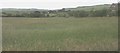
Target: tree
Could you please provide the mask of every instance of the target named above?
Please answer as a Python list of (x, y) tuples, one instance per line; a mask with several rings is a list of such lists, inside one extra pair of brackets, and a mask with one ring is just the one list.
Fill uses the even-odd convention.
[(45, 17), (45, 14), (41, 12), (37, 11), (36, 11), (32, 13), (30, 13), (31, 17)]
[(68, 13), (70, 16), (79, 17), (87, 17), (89, 15), (87, 11), (80, 10), (82, 11), (72, 11)]
[(92, 13), (92, 16), (96, 17), (100, 17), (107, 16), (107, 9), (100, 9), (102, 10), (97, 10)]

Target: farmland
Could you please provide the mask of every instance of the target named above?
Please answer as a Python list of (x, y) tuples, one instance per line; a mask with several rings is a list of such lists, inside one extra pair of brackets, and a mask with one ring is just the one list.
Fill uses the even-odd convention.
[(3, 28), (2, 27), (3, 41), (3, 51), (117, 51), (118, 49), (118, 18), (116, 17), (95, 17), (77, 18), (64, 18), (60, 17), (50, 18), (14, 18), (10, 17), (12, 18), (3, 18), (2, 22)]

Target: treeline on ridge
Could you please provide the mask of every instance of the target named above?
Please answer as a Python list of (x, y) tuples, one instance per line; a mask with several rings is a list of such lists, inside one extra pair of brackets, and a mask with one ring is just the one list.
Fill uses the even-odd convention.
[(113, 4), (109, 6), (111, 7), (108, 8), (94, 9), (95, 8), (91, 9), (87, 8), (90, 10), (70, 10), (69, 8), (69, 10), (65, 8), (58, 10), (41, 10), (27, 11), (21, 11), (23, 10), (20, 11), (16, 11), (18, 10), (14, 11), (8, 11), (10, 10), (7, 11), (3, 10), (2, 13), (2, 17), (67, 17), (65, 18), (72, 17), (97, 17), (112, 16), (119, 16), (118, 12), (120, 11), (120, 8), (117, 7), (119, 3), (117, 4)]

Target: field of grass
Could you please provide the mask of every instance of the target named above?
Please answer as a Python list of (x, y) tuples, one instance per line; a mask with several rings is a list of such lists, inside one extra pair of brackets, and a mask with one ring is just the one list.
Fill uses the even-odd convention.
[(3, 51), (114, 51), (118, 50), (118, 18), (116, 17), (89, 17), (87, 18), (3, 18), (2, 22), (3, 26), (2, 32), (3, 34)]

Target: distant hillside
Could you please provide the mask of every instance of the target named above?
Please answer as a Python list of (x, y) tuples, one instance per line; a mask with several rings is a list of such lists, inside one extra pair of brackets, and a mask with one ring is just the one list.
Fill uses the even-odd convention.
[(6, 8), (0, 9), (1, 11), (2, 9), (2, 16), (5, 17), (71, 17), (69, 16), (78, 17), (82, 17), (93, 16), (91, 17), (98, 16), (117, 16), (117, 12), (116, 7), (113, 7), (117, 5), (117, 3), (112, 3), (114, 4), (104, 4), (100, 5), (88, 6), (79, 6), (75, 8), (65, 8), (53, 10), (38, 9), (32, 9), (34, 8), (28, 9), (24, 9), (10, 8)]
[(74, 8), (65, 8), (65, 10), (69, 10), (74, 11), (83, 10), (87, 11), (94, 10), (107, 9), (112, 5), (110, 4), (103, 4), (105, 5), (101, 5), (89, 6), (81, 6)]
[[(110, 4), (104, 4), (102, 5), (89, 6), (79, 6), (75, 8), (65, 8), (66, 11), (69, 10), (75, 11), (80, 10), (87, 10), (85, 11), (93, 10), (94, 8), (94, 10), (107, 9), (112, 5)], [(25, 12), (38, 11), (47, 11), (49, 10), (41, 9), (21, 9), (9, 8), (3, 8), (2, 11), (5, 12), (12, 12), (10, 11), (15, 12), (16, 11)], [(1, 9), (0, 8), (0, 10), (1, 10)]]

